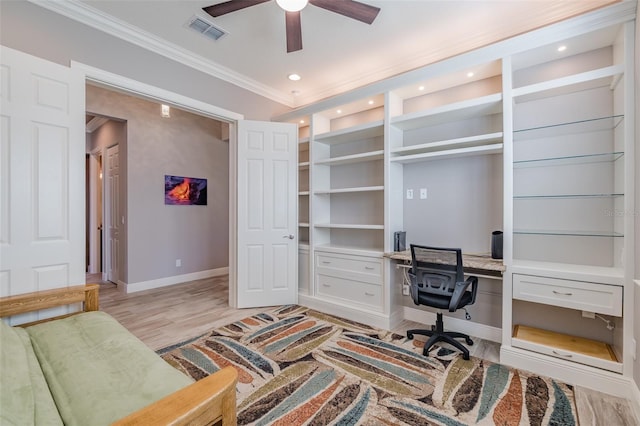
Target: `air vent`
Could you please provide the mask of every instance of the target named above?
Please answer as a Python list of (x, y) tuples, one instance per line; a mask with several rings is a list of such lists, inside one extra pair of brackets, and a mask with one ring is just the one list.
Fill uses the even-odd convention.
[(197, 16), (193, 16), (189, 21), (188, 26), (192, 29), (202, 34), (207, 37), (216, 41), (227, 34), (225, 31), (214, 25), (206, 20), (202, 18)]

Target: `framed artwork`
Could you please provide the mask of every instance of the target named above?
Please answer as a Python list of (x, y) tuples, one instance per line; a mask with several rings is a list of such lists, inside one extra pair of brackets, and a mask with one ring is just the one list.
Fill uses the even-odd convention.
[(165, 205), (207, 205), (207, 179), (168, 175), (165, 175), (165, 182), (164, 186), (165, 200)]

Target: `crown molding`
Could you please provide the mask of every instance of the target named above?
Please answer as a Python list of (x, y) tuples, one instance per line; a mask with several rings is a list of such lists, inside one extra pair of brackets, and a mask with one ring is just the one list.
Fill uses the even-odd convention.
[(373, 96), (424, 80), (474, 64), (497, 60), (549, 43), (629, 21), (636, 17), (637, 0), (625, 0), (596, 10), (493, 43), (489, 43), (482, 47), (470, 49), (465, 52), (434, 61), (427, 65), (423, 65), (411, 70), (365, 84), (363, 77), (357, 82), (345, 82), (340, 93), (336, 95), (330, 95), (328, 91), (324, 92), (327, 96), (316, 100), (309, 99), (323, 92), (318, 92), (298, 99), (298, 105), (291, 111), (272, 118), (276, 121), (288, 121), (323, 110), (333, 108), (369, 96)]
[(76, 0), (27, 0), (32, 3), (128, 42), (224, 81), (228, 82), (259, 95), (290, 107), (295, 106), (292, 95), (281, 92), (214, 62), (189, 52), (178, 46), (127, 23), (102, 12), (86, 4)]
[[(556, 12), (546, 17), (551, 23), (511, 36), (504, 36), (496, 41), (496, 34), (506, 34), (511, 27), (509, 23), (504, 22), (497, 31), (495, 27), (477, 34), (471, 39), (449, 40), (446, 45), (430, 46), (427, 52), (414, 54), (401, 60), (384, 67), (360, 74), (354, 79), (343, 81), (337, 85), (302, 94), (295, 99), (295, 109), (302, 108), (313, 103), (335, 97), (368, 86), (383, 87), (386, 80), (406, 79), (405, 76), (421, 74), (423, 69), (440, 62), (447, 62), (456, 57), (473, 56), (469, 54), (475, 51), (482, 51), (484, 55), (488, 55), (492, 45), (498, 46), (502, 53), (494, 55), (497, 60), (503, 56), (527, 49), (532, 45), (542, 44), (542, 40), (550, 41), (583, 33), (599, 28), (628, 20), (634, 18), (637, 0), (624, 0), (569, 18), (563, 13)], [(413, 81), (428, 77), (429, 73)], [(486, 61), (484, 57), (477, 62)]]

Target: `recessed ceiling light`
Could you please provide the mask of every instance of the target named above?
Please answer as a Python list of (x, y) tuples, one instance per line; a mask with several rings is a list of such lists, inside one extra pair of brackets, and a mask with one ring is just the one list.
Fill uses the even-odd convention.
[(467, 74), (467, 78), (468, 76), (469, 78), (474, 76), (474, 73), (472, 72), (468, 72)]
[(336, 110), (337, 115), (338, 114), (341, 114), (343, 112), (341, 111), (343, 110), (340, 109)]
[(301, 79), (300, 75), (293, 73), (289, 75), (288, 74), (288, 79), (292, 81), (299, 81)]
[(305, 122), (305, 120), (300, 120), (300, 124), (304, 124)]
[(558, 52), (562, 52), (566, 50), (568, 48), (564, 45), (562, 45), (558, 47), (557, 50)]
[(423, 86), (419, 86), (418, 89), (420, 91), (422, 91), (426, 88)]
[(369, 100), (368, 103), (369, 105), (373, 105), (374, 103), (374, 101), (373, 100)]

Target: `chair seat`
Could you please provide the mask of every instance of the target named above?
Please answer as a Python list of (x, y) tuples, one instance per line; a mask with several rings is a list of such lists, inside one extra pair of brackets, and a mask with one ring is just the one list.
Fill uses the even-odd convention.
[[(426, 305), (440, 309), (449, 309), (449, 305), (451, 300), (451, 296), (446, 296), (434, 294), (420, 292), (418, 295), (418, 303), (421, 305)], [(463, 293), (462, 298), (461, 296), (460, 301), (456, 307), (456, 309), (466, 306), (471, 303), (473, 298), (471, 292), (468, 291)]]

